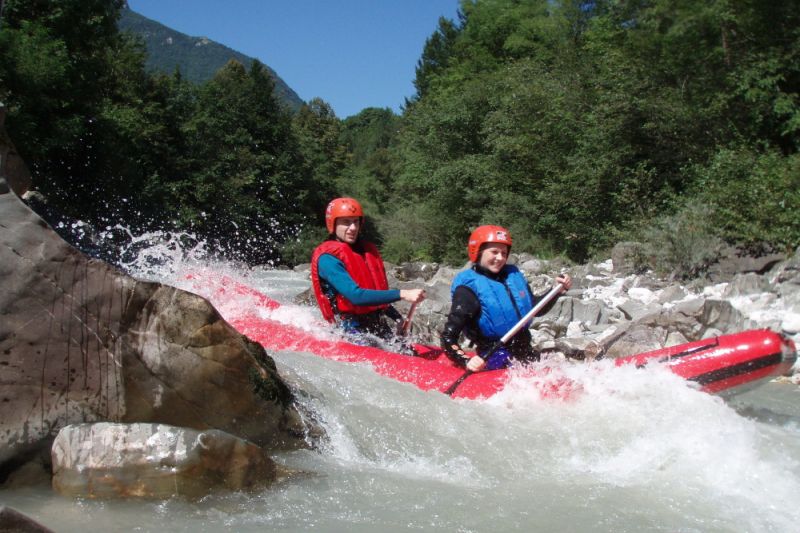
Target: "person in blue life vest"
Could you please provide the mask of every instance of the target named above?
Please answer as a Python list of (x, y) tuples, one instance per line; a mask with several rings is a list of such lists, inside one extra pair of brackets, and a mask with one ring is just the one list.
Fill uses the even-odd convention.
[[(512, 244), (511, 234), (501, 226), (485, 225), (477, 228), (470, 236), (467, 249), (472, 266), (455, 277), (451, 285), (452, 304), (441, 337), (441, 345), (447, 356), (457, 364), (473, 372), (507, 366), (513, 360), (524, 362), (539, 360), (539, 355), (531, 345), (532, 337), (527, 327), (519, 331), (505, 346), (492, 350), (501, 337), (511, 329), (541, 299), (534, 296), (523, 274), (515, 266), (506, 264)], [(460, 347), (459, 338), (462, 333), (476, 346), (476, 355), (469, 357)], [(565, 274), (557, 277), (556, 282), (563, 285), (562, 293), (569, 290), (572, 284), (570, 276)], [(540, 311), (544, 314), (554, 304), (554, 299)]]
[[(351, 198), (338, 198), (331, 201), (326, 208), (325, 219), (329, 237), (313, 251), (311, 261), (311, 278), (314, 295), (324, 318), (340, 327), (348, 335), (364, 340), (364, 333), (372, 334), (384, 340), (392, 340), (395, 336), (395, 329), (402, 327), (403, 317), (391, 304), (402, 299), (413, 304), (425, 299), (425, 289), (389, 289), (382, 257), (375, 245), (359, 237), (364, 218), (363, 210), (359, 202)], [(391, 328), (385, 318), (393, 319), (399, 327)]]

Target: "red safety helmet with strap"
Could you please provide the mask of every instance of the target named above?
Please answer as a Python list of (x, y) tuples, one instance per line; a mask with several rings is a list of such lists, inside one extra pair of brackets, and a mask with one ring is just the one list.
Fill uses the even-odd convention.
[(361, 217), (362, 221), (364, 216), (362, 207), (359, 202), (352, 198), (343, 197), (332, 200), (328, 205), (325, 212), (325, 221), (328, 232), (332, 234), (335, 232), (335, 222), (338, 217)]
[(479, 259), (479, 254), (481, 246), (486, 243), (496, 243), (508, 245), (510, 251), (512, 243), (512, 239), (509, 231), (501, 226), (489, 225), (483, 225), (475, 229), (470, 236), (467, 247), (468, 257), (471, 262), (477, 263)]

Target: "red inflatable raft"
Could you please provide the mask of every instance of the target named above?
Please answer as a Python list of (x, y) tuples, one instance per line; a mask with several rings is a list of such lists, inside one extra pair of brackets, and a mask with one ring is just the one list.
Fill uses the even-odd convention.
[[(446, 391), (465, 374), (464, 369), (456, 366), (437, 348), (415, 344), (419, 356), (415, 357), (387, 351), (373, 347), (356, 345), (342, 340), (326, 340), (294, 326), (259, 316), (259, 309), (276, 310), (280, 304), (261, 293), (230, 278), (211, 275), (193, 274), (188, 277), (195, 283), (196, 292), (205, 295), (219, 308), (232, 300), (248, 299), (248, 305), (237, 306), (241, 312), (225, 317), (236, 329), (269, 350), (301, 351), (344, 362), (369, 362), (377, 373), (404, 382), (411, 383), (423, 390)], [(700, 389), (712, 393), (722, 392), (787, 373), (797, 359), (793, 341), (769, 330), (750, 330), (661, 349), (615, 360), (616, 365), (633, 364), (642, 367), (655, 363), (662, 364), (681, 377), (698, 384)], [(473, 399), (489, 397), (503, 389), (508, 381), (508, 369), (472, 373), (451, 392), (453, 397)], [(574, 384), (564, 377), (541, 380), (539, 392), (545, 396), (568, 397), (576, 390)], [(543, 364), (537, 371), (542, 374), (552, 372), (553, 368)]]

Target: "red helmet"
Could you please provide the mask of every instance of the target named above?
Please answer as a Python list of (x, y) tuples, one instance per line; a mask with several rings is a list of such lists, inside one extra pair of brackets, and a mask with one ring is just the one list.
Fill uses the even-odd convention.
[(332, 200), (328, 205), (325, 212), (325, 219), (326, 227), (329, 233), (334, 233), (335, 224), (335, 220), (340, 217), (364, 217), (362, 208), (358, 201), (352, 198), (344, 197)]
[(494, 243), (507, 244), (510, 250), (512, 243), (510, 232), (506, 229), (500, 226), (490, 225), (483, 225), (475, 229), (470, 236), (467, 247), (468, 257), (471, 262), (478, 262), (480, 249), (484, 243)]

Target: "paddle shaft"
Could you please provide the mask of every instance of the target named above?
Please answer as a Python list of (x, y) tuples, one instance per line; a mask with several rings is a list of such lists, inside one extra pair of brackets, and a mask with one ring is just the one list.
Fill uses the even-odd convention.
[(525, 326), (528, 321), (529, 321), (541, 311), (541, 309), (557, 296), (563, 288), (563, 284), (559, 283), (550, 290), (529, 312), (502, 337), (499, 342), (501, 344), (505, 344)]
[[(505, 344), (515, 335), (535, 316), (541, 311), (541, 309), (557, 296), (563, 288), (563, 284), (559, 283), (550, 290), (540, 301), (507, 332), (501, 338), (491, 349), (487, 351), (487, 356), (492, 354), (496, 349)], [(445, 390), (445, 394), (452, 395), (462, 382), (474, 372), (470, 370), (466, 370), (458, 379)]]
[(412, 318), (416, 308), (419, 302), (414, 302), (411, 306), (408, 313), (406, 318), (402, 325), (400, 332), (400, 336), (406, 336), (410, 328)]

